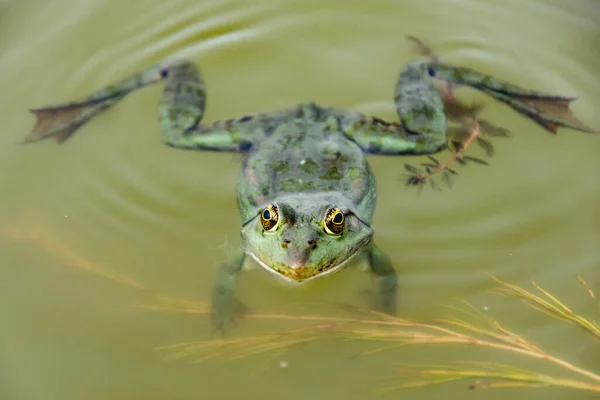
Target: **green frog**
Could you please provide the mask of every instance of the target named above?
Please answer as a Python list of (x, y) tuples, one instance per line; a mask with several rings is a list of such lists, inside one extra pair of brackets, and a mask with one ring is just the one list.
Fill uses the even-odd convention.
[[(375, 307), (390, 316), (396, 313), (397, 277), (390, 258), (373, 243), (373, 215), (376, 203), (376, 183), (366, 155), (430, 155), (447, 148), (447, 118), (444, 102), (445, 98), (435, 80), (472, 87), (500, 100), (553, 133), (560, 126), (598, 134), (578, 120), (569, 111), (569, 104), (574, 98), (548, 95), (526, 90), (472, 69), (440, 63), (435, 56), (406, 64), (401, 70), (395, 89), (394, 98), (399, 121), (387, 121), (355, 111), (306, 103), (291, 108), (218, 121), (208, 124), (202, 123), (206, 97), (205, 85), (197, 67), (190, 61), (168, 59), (124, 80), (94, 93), (83, 101), (31, 110), (38, 120), (25, 143), (51, 138), (62, 144), (94, 116), (109, 108), (137, 89), (163, 81), (165, 85), (158, 107), (160, 129), (165, 144), (178, 149), (245, 153), (237, 183), (237, 203), (242, 222), (241, 229), (243, 248), (239, 255), (221, 265), (212, 295), (211, 327), (222, 332), (236, 315), (239, 303), (234, 296), (237, 277), (249, 258), (277, 277), (297, 283), (331, 275), (351, 264), (365, 263), (375, 279)], [(417, 177), (416, 182), (448, 167), (448, 162)], [(473, 118), (468, 142), (479, 134), (478, 122)], [(450, 160), (460, 158), (465, 145)]]

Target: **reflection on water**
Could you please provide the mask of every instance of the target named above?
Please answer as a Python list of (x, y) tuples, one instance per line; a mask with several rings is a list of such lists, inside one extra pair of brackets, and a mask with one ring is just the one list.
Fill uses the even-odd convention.
[[(2, 260), (0, 286), (4, 301), (0, 303), (1, 399), (96, 398), (237, 398), (252, 392), (264, 398), (305, 398), (309, 396), (340, 398), (370, 398), (372, 389), (390, 383), (396, 363), (439, 363), (440, 348), (402, 348), (356, 358), (360, 352), (373, 348), (369, 343), (315, 342), (283, 354), (271, 353), (224, 364), (191, 364), (186, 360), (164, 362), (155, 347), (207, 339), (208, 320), (196, 314), (205, 308), (218, 263), (239, 246), (239, 220), (233, 192), (240, 158), (227, 154), (176, 151), (162, 146), (156, 121), (156, 103), (161, 87), (148, 88), (133, 95), (83, 129), (73, 140), (60, 147), (51, 142), (17, 147), (34, 122), (27, 109), (78, 98), (170, 55), (188, 57), (199, 64), (209, 87), (206, 121), (290, 106), (303, 100), (351, 108), (394, 120), (392, 92), (400, 65), (416, 57), (402, 37), (407, 33), (426, 37), (445, 61), (475, 68), (523, 86), (563, 95), (580, 95), (573, 111), (592, 127), (600, 127), (600, 80), (597, 76), (600, 11), (593, 0), (507, 2), (498, 0), (447, 2), (299, 2), (173, 1), (160, 4), (65, 0), (0, 3), (0, 110), (4, 133), (0, 139), (0, 179), (4, 202), (0, 214)], [(579, 338), (577, 330), (488, 293), (496, 286), (486, 273), (525, 287), (532, 279), (584, 315), (594, 315), (594, 306), (575, 277), (580, 274), (596, 292), (600, 286), (599, 265), (598, 161), (599, 141), (594, 137), (566, 129), (552, 136), (506, 107), (468, 90), (461, 90), (460, 99), (487, 104), (481, 116), (511, 131), (511, 138), (491, 138), (496, 150), (488, 166), (459, 167), (452, 190), (415, 192), (398, 181), (404, 162), (417, 163), (417, 158), (370, 157), (380, 187), (375, 222), (377, 243), (389, 253), (400, 274), (402, 318), (423, 319), (447, 315), (439, 306), (464, 299), (507, 324), (509, 329), (583, 368), (600, 369), (598, 347)], [(351, 270), (306, 287), (289, 289), (258, 270), (242, 274), (239, 294), (255, 314), (331, 315), (332, 303), (364, 304), (360, 291), (370, 286), (367, 273)], [(233, 338), (295, 329), (302, 321), (247, 319), (236, 326)], [(542, 369), (546, 367), (499, 353), (443, 349), (449, 360), (470, 358)], [(517, 390), (479, 392), (490, 398), (560, 397), (570, 393), (559, 389)], [(462, 398), (465, 382), (393, 394), (426, 399), (443, 392), (446, 397)], [(132, 312), (137, 305), (179, 307), (181, 314)], [(334, 309), (340, 318), (351, 317), (353, 312)], [(474, 149), (472, 155), (485, 157), (483, 150)]]

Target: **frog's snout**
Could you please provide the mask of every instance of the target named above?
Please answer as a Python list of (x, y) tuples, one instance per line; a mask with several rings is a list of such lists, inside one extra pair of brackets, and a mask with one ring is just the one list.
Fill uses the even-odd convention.
[(310, 252), (317, 247), (317, 242), (315, 239), (301, 240), (297, 240), (293, 241), (287, 238), (282, 240), (282, 247), (287, 250), (287, 255), (285, 264), (290, 268), (294, 270), (303, 270), (307, 265), (310, 258)]
[(292, 269), (296, 270), (300, 270), (304, 269), (307, 263), (307, 259), (295, 258), (291, 259), (287, 262), (287, 266)]

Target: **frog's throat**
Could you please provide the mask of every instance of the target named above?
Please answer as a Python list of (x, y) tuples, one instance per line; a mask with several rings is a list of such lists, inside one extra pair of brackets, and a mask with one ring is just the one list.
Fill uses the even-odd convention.
[(308, 281), (323, 277), (328, 276), (343, 269), (350, 263), (354, 261), (362, 251), (358, 249), (353, 253), (346, 259), (340, 263), (330, 268), (326, 271), (316, 274), (308, 278), (302, 279), (295, 279), (284, 275), (276, 271), (257, 257), (254, 253), (250, 252), (249, 253), (254, 260), (262, 267), (272, 274), (281, 279), (287, 282), (298, 284), (304, 283)]

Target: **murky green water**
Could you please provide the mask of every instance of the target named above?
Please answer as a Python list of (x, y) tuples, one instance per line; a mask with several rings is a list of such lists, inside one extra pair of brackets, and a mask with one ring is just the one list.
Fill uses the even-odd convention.
[[(136, 93), (88, 126), (64, 147), (47, 142), (29, 146), (16, 146), (34, 124), (28, 108), (81, 98), (97, 88), (133, 73), (169, 55), (189, 57), (202, 66), (209, 92), (206, 121), (290, 106), (302, 100), (352, 108), (395, 120), (391, 93), (401, 64), (416, 58), (402, 36), (406, 33), (426, 37), (446, 61), (479, 69), (523, 86), (566, 95), (580, 95), (572, 109), (588, 124), (600, 129), (600, 7), (595, 0), (351, 1), (119, 1), (0, 1), (0, 186), (2, 202), (0, 209), (0, 399), (196, 399), (219, 398), (304, 399), (308, 398), (371, 399), (374, 388), (394, 382), (394, 363), (431, 363), (468, 358), (508, 363), (569, 377), (569, 373), (490, 350), (444, 346), (406, 348), (363, 357), (354, 357), (371, 346), (360, 343), (316, 342), (281, 355), (267, 354), (230, 363), (193, 363), (188, 359), (165, 362), (156, 346), (207, 339), (208, 319), (204, 316), (132, 311), (132, 305), (152, 303), (153, 294), (85, 272), (82, 268), (117, 271), (156, 291), (186, 299), (206, 301), (219, 263), (239, 244), (239, 223), (233, 191), (240, 158), (227, 154), (176, 151), (161, 145), (155, 107), (161, 87), (152, 87)], [(497, 150), (489, 167), (462, 167), (452, 191), (416, 193), (397, 181), (404, 162), (416, 159), (371, 158), (380, 188), (375, 221), (377, 243), (391, 255), (401, 277), (400, 314), (408, 318), (431, 318), (448, 313), (438, 306), (463, 298), (505, 322), (507, 326), (578, 366), (600, 370), (600, 349), (576, 329), (489, 293), (496, 286), (485, 272), (522, 286), (534, 280), (587, 316), (594, 316), (595, 307), (575, 277), (581, 274), (592, 288), (600, 289), (599, 138), (563, 129), (554, 137), (506, 107), (465, 89), (460, 98), (487, 102), (484, 117), (511, 130), (512, 138), (493, 140)], [(338, 301), (361, 305), (360, 291), (370, 286), (367, 273), (351, 270), (302, 288), (288, 288), (258, 269), (241, 275), (239, 294), (254, 313), (319, 314), (323, 305)], [(447, 398), (537, 399), (588, 398), (582, 394), (559, 389), (515, 389), (465, 393), (468, 381), (434, 387), (396, 392), (388, 396), (425, 400), (441, 395)], [(243, 336), (291, 328), (294, 321), (243, 320), (231, 335)]]

